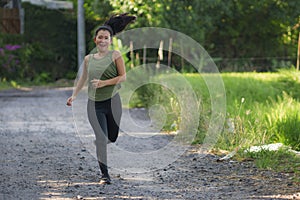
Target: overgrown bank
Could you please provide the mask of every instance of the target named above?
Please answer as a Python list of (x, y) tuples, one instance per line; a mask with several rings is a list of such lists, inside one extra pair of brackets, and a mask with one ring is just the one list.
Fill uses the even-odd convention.
[[(282, 71), (275, 73), (222, 73), (221, 77), (223, 80), (226, 93), (226, 112), (224, 128), (220, 134), (217, 142), (214, 148), (231, 151), (239, 148), (241, 153), (246, 149), (254, 145), (258, 145), (274, 143), (282, 143), (292, 149), (300, 151), (300, 116), (299, 112), (300, 104), (300, 95), (299, 91), (300, 83), (300, 73), (292, 70), (288, 71)], [(178, 125), (181, 119), (180, 108), (173, 105), (179, 105), (176, 95), (160, 85), (149, 84), (141, 87), (134, 94), (131, 102), (131, 106), (148, 107), (158, 104), (162, 106), (167, 113), (167, 119), (164, 128), (167, 132), (182, 129)], [(207, 132), (211, 118), (211, 98), (204, 79), (207, 79), (212, 74), (183, 74), (184, 78), (190, 83), (199, 101), (199, 108), (201, 108), (198, 131), (194, 143), (201, 144)], [(277, 155), (271, 154), (274, 159), (273, 165), (276, 159), (281, 162), (284, 157), (292, 162), (300, 163), (298, 158), (283, 151)], [(270, 157), (268, 152), (257, 154), (244, 154), (241, 156), (263, 160), (261, 162), (266, 162)], [(180, 74), (174, 75), (166, 75), (160, 76), (160, 79), (167, 81), (174, 80), (176, 76), (183, 76)], [(279, 163), (277, 167), (287, 165), (287, 160)], [(299, 165), (293, 165), (292, 169), (299, 171)], [(267, 164), (262, 164), (261, 167), (268, 167)]]

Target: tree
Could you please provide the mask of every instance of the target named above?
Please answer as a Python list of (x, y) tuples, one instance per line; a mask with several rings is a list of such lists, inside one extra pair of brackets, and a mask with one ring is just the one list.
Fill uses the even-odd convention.
[[(110, 0), (111, 11), (106, 10), (106, 13), (117, 13), (128, 12), (137, 16), (139, 20), (131, 27), (143, 27), (152, 26), (169, 28), (186, 34), (194, 39), (198, 42), (214, 57), (235, 59), (248, 58), (258, 58), (252, 65), (256, 64), (261, 65), (270, 65), (272, 61), (268, 58), (276, 59), (279, 57), (296, 57), (296, 52), (297, 38), (299, 30), (300, 19), (299, 15), (300, 9), (298, 0), (230, 0), (226, 1), (220, 0)], [(108, 1), (93, 1), (96, 9), (100, 4), (109, 9)], [(248, 64), (254, 60), (248, 59)], [(229, 65), (230, 63), (224, 63), (222, 64)]]

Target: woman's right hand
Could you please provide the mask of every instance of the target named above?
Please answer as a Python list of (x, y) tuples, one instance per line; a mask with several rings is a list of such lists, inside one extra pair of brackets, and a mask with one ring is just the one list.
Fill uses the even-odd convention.
[(68, 98), (67, 101), (67, 106), (72, 106), (72, 102), (76, 99), (74, 98), (76, 97), (72, 96)]

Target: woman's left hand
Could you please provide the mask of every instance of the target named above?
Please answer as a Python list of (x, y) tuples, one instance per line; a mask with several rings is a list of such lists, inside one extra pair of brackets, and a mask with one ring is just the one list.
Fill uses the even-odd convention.
[(91, 79), (91, 82), (94, 88), (96, 89), (97, 88), (101, 88), (105, 86), (106, 86), (105, 81), (97, 79), (93, 79), (92, 81)]

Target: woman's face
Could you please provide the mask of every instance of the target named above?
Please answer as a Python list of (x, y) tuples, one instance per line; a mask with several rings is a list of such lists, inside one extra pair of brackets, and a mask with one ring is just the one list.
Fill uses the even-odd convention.
[(111, 39), (110, 32), (106, 30), (99, 30), (95, 38), (94, 37), (94, 41), (97, 47), (100, 52), (107, 51), (108, 48), (111, 44)]

